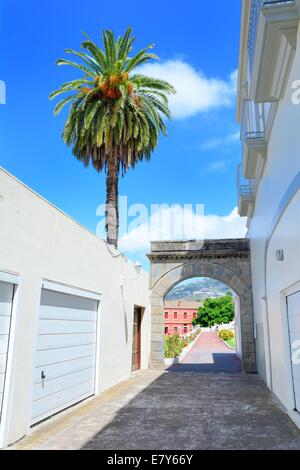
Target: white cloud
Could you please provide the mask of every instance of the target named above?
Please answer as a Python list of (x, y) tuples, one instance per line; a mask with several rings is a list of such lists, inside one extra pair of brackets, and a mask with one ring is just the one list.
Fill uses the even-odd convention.
[(236, 132), (228, 135), (224, 137), (217, 138), (208, 140), (203, 144), (201, 148), (204, 150), (213, 150), (220, 147), (228, 147), (235, 144), (239, 142), (240, 138), (240, 132), (238, 131)]
[(219, 161), (215, 161), (208, 165), (207, 170), (210, 173), (214, 173), (221, 172), (227, 168), (230, 164), (230, 161), (226, 160), (217, 160)]
[(237, 71), (234, 71), (227, 80), (216, 78), (209, 78), (201, 71), (197, 71), (189, 64), (181, 60), (169, 60), (164, 62), (147, 64), (140, 67), (140, 72), (155, 78), (160, 78), (168, 81), (174, 86), (177, 91), (176, 95), (170, 97), (170, 107), (174, 118), (186, 118), (204, 112), (223, 107), (228, 107), (233, 105), (236, 93), (237, 75)]
[[(174, 239), (181, 239), (182, 221), (183, 208), (176, 209), (170, 208), (168, 209), (161, 209), (154, 214), (152, 216), (148, 222), (142, 224), (128, 233), (120, 237), (119, 244), (120, 250), (129, 253), (141, 253), (150, 251), (150, 241), (154, 241)], [(226, 216), (212, 215), (197, 215), (191, 211), (185, 212), (185, 226), (184, 231), (185, 235), (184, 239), (211, 239), (242, 238), (246, 236), (246, 220), (238, 215), (238, 211), (236, 207), (231, 213)], [(170, 229), (170, 221), (173, 217), (176, 222), (174, 230)], [(195, 227), (202, 227), (198, 233), (199, 235), (195, 237)]]
[(238, 238), (242, 238), (246, 236), (247, 231), (246, 224), (246, 218), (243, 218), (238, 215), (238, 208), (236, 207), (229, 215), (225, 216), (213, 215), (209, 215), (205, 216), (205, 238), (208, 239)]
[(239, 142), (240, 140), (240, 130), (238, 130), (238, 131), (234, 133), (229, 135), (227, 138), (228, 141), (231, 142)]

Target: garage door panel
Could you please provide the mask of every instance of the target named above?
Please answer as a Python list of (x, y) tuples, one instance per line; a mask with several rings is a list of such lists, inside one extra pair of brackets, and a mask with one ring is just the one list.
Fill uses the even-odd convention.
[(4, 387), (5, 374), (4, 373), (0, 373), (0, 391), (2, 394)]
[(4, 353), (0, 354), (0, 373), (4, 373), (6, 368), (6, 354), (2, 354)]
[(4, 301), (0, 300), (0, 316), (9, 317), (11, 316), (11, 300), (9, 301)]
[(38, 335), (47, 334), (60, 334), (83, 333), (91, 333), (96, 332), (97, 325), (96, 322), (75, 321), (63, 320), (50, 320), (40, 319), (38, 331)]
[(56, 334), (46, 335), (38, 335), (37, 348), (38, 351), (50, 349), (55, 349), (62, 348), (79, 346), (83, 345), (96, 344), (96, 333), (77, 333), (73, 334), (68, 334), (64, 335), (62, 334), (54, 335)]
[(299, 314), (299, 308), (300, 296), (300, 292), (298, 292), (288, 297), (289, 312), (289, 316), (294, 316)]
[[(58, 378), (49, 380), (48, 378), (47, 371), (45, 371), (46, 376), (45, 383), (45, 387), (47, 391), (47, 396), (49, 396), (70, 388), (74, 386), (94, 379), (94, 367), (77, 372), (65, 375)], [(33, 400), (35, 401), (45, 397), (45, 390), (41, 381), (35, 385), (33, 391)]]
[(13, 288), (14, 288), (13, 284), (7, 283), (0, 281), (0, 306), (2, 302), (3, 303), (5, 304), (9, 303), (10, 304), (12, 300), (13, 294)]
[(72, 295), (64, 294), (59, 292), (46, 290), (43, 289), (41, 297), (41, 306), (47, 306), (53, 307), (66, 308), (74, 310), (82, 310), (96, 312), (97, 310), (97, 304), (94, 300)]
[(91, 366), (95, 367), (96, 363), (96, 356), (89, 356), (80, 359), (76, 359), (69, 361), (60, 363), (56, 363), (51, 365), (36, 367), (34, 371), (34, 385), (40, 382), (41, 378), (41, 373), (44, 369), (47, 379), (49, 380), (61, 377), (68, 374), (73, 373), (79, 372), (86, 369), (90, 368)]
[(295, 348), (295, 347), (299, 348), (299, 344), (297, 344), (300, 340), (300, 330), (299, 332), (294, 330), (289, 332), (290, 336), (291, 345), (294, 350)]
[(292, 364), (293, 377), (297, 380), (299, 380), (299, 384), (300, 382), (300, 364)]
[(48, 319), (69, 320), (73, 320), (91, 321), (96, 322), (97, 318), (97, 311), (86, 310), (82, 309), (72, 309), (64, 307), (54, 307), (46, 305), (41, 305), (40, 310), (40, 319)]
[(0, 330), (2, 335), (7, 335), (9, 334), (10, 326), (10, 316), (1, 316), (0, 314)]
[(73, 359), (86, 357), (89, 356), (94, 356), (96, 352), (96, 345), (84, 345), (86, 346), (81, 346), (69, 348), (55, 349), (43, 351), (37, 351), (36, 356), (36, 366), (38, 367), (44, 365), (58, 363), (68, 361)]
[[(289, 330), (293, 332), (300, 332), (300, 314), (296, 314), (298, 315), (291, 315), (289, 318)], [(300, 333), (298, 339), (300, 340)]]
[(6, 354), (8, 348), (8, 344), (9, 336), (8, 334), (4, 335), (1, 335), (0, 333), (0, 354)]
[(54, 413), (62, 408), (65, 408), (76, 402), (89, 396), (93, 395), (94, 391), (94, 380), (89, 380), (88, 382), (82, 383), (63, 391), (41, 399), (34, 402), (33, 413), (32, 418), (33, 422), (35, 422)]

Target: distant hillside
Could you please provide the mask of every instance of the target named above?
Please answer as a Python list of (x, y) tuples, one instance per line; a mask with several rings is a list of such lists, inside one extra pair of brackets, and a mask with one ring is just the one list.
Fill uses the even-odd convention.
[(225, 285), (214, 279), (198, 279), (194, 281), (188, 281), (188, 283), (182, 283), (174, 287), (170, 293), (166, 296), (166, 300), (182, 300), (184, 299), (190, 301), (204, 301), (208, 297), (215, 298), (223, 296), (227, 294), (230, 289)]

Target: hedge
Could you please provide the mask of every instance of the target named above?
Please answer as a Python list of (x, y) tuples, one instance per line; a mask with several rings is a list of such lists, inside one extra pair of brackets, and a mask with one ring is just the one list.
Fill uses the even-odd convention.
[(184, 348), (194, 341), (197, 336), (198, 336), (200, 332), (199, 330), (186, 338), (179, 338), (181, 337), (177, 335), (171, 336), (166, 336), (164, 342), (164, 346), (165, 358), (175, 358), (179, 356), (182, 352)]

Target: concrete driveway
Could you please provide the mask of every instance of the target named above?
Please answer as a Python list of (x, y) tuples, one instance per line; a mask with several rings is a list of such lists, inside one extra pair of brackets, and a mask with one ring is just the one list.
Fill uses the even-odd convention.
[(240, 374), (206, 374), (186, 372), (169, 372), (161, 373), (148, 371), (139, 374), (102, 395), (75, 407), (35, 428), (31, 435), (14, 446), (15, 449), (79, 449), (136, 450), (147, 449), (158, 450), (229, 449), (300, 449), (300, 432), (288, 417), (280, 408), (258, 376), (247, 376)]
[(179, 365), (173, 366), (167, 370), (174, 372), (186, 372), (209, 373), (229, 373), (233, 374), (242, 372), (242, 365), (241, 360), (237, 357), (236, 352), (228, 347), (218, 336), (217, 332), (211, 331), (213, 332), (202, 332), (196, 341), (192, 348), (184, 358)]

